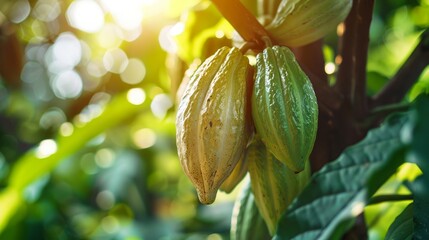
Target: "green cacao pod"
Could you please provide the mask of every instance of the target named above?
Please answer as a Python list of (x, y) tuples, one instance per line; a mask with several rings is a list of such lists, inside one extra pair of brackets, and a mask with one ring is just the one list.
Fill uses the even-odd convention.
[(236, 48), (223, 47), (200, 65), (190, 79), (179, 105), (176, 120), (176, 142), (180, 161), (185, 172), (196, 188), (200, 202), (207, 204), (212, 203), (215, 199), (218, 189), (233, 170), (247, 145), (250, 132), (250, 123), (247, 82), (250, 65), (247, 58)]
[(347, 17), (352, 5), (352, 0), (283, 0), (279, 6), (273, 21), (265, 27), (277, 44), (292, 47), (296, 47), (305, 45), (323, 37), (330, 32), (335, 29), (335, 27)]
[(311, 83), (306, 74), (302, 71), (293, 54), (287, 47), (275, 46), (267, 48), (256, 56), (256, 75), (252, 98), (252, 111), (253, 119), (257, 134), (259, 134), (262, 140), (275, 157), (284, 163), (291, 169), (296, 172), (302, 171), (308, 159), (313, 147), (317, 131), (318, 113), (318, 109), (317, 100)]
[(254, 196), (252, 192), (250, 183), (249, 178), (245, 178), (241, 191), (238, 197), (235, 202), (232, 215), (231, 222), (231, 235), (230, 233), (231, 240), (266, 240), (271, 239), (267, 226), (264, 221), (255, 203)]
[(250, 175), (252, 190), (255, 200), (257, 206), (268, 227), (270, 234), (274, 235), (276, 231), (278, 221), (293, 199), (299, 194), (310, 178), (310, 167), (308, 162), (304, 171), (296, 174), (285, 165), (279, 161), (268, 151), (263, 142), (257, 139), (249, 148), (248, 155), (248, 170)]

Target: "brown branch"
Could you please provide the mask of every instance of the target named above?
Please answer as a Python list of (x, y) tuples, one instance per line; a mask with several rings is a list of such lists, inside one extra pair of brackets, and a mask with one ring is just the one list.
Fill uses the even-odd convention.
[(327, 85), (327, 75), (324, 69), (325, 63), (323, 52), (323, 38), (314, 42), (300, 47), (292, 48), (293, 53), (294, 52), (295, 56), (300, 64), (304, 66), (321, 80)]
[(301, 67), (310, 79), (313, 85), (319, 104), (323, 108), (329, 111), (335, 110), (339, 108), (342, 100), (342, 96), (336, 90), (332, 88), (328, 85), (326, 72), (324, 71), (324, 67), (325, 63), (322, 49), (323, 45), (323, 40), (318, 40), (302, 47), (292, 48), (295, 56)]
[(245, 41), (255, 42), (261, 47), (265, 46), (264, 37), (269, 37), (269, 33), (265, 29), (257, 20), (255, 16), (248, 10), (244, 6), (240, 1), (236, 0), (212, 0), (212, 1), (221, 13), (229, 22), (235, 29)]
[(417, 80), (428, 64), (429, 66), (429, 29), (427, 29), (422, 35), (419, 43), (405, 62), (398, 71), (391, 79), (387, 85), (375, 96), (374, 96), (372, 104), (374, 108), (380, 106), (394, 103), (398, 102), (403, 99), (403, 98), (408, 91)]
[(351, 11), (344, 24), (344, 34), (341, 39), (340, 46), (340, 57), (342, 60), (339, 68), (336, 87), (344, 96), (353, 109), (353, 112), (357, 118), (362, 118), (366, 114), (367, 108), (366, 83), (366, 68), (369, 37), (369, 31), (373, 10), (374, 0), (354, 0)]

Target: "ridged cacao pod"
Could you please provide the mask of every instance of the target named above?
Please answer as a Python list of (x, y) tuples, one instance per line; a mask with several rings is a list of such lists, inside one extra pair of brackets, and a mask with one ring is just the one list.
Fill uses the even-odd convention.
[(259, 134), (262, 140), (275, 157), (284, 163), (291, 169), (296, 172), (302, 171), (308, 159), (313, 147), (317, 131), (318, 113), (318, 106), (316, 97), (311, 83), (306, 74), (302, 71), (293, 54), (287, 47), (275, 46), (267, 48), (256, 56), (256, 75), (252, 98), (252, 111), (253, 119), (257, 134)]
[(271, 239), (267, 226), (258, 209), (255, 203), (254, 195), (253, 195), (249, 178), (246, 178), (244, 184), (238, 197), (235, 202), (232, 215), (231, 222), (231, 235), (230, 233), (231, 240), (266, 240)]
[(250, 65), (247, 58), (236, 48), (223, 47), (201, 64), (191, 78), (186, 88), (178, 109), (176, 121), (176, 142), (180, 161), (185, 172), (196, 188), (200, 202), (208, 205), (214, 201), (219, 187), (231, 173), (241, 156), (247, 144), (250, 133), (250, 123), (247, 82)]
[(310, 165), (308, 162), (305, 170), (296, 174), (285, 165), (279, 161), (268, 151), (263, 142), (257, 139), (249, 148), (248, 155), (248, 170), (250, 175), (252, 190), (255, 200), (257, 206), (268, 227), (270, 234), (274, 235), (276, 231), (278, 221), (293, 199), (299, 194), (310, 178)]
[(224, 192), (229, 193), (231, 193), (234, 189), (243, 179), (247, 173), (248, 166), (247, 161), (244, 153), (231, 173), (222, 184), (219, 189)]
[(275, 16), (271, 23), (267, 25), (266, 29), (277, 44), (292, 47), (296, 47), (305, 45), (323, 37), (330, 32), (335, 29), (335, 27), (347, 17), (352, 5), (352, 0), (283, 0), (279, 6)]

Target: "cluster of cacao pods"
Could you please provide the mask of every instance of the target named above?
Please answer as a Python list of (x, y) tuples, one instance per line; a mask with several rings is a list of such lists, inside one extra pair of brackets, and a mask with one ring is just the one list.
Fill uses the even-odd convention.
[(283, 212), (293, 199), (302, 189), (309, 177), (309, 156), (316, 137), (318, 113), (317, 100), (310, 81), (297, 62), (292, 52), (286, 47), (268, 47), (256, 56), (255, 75), (246, 57), (236, 48), (223, 47), (201, 64), (190, 78), (179, 105), (176, 122), (177, 130), (177, 143), (179, 158), (185, 172), (196, 187), (199, 199), (205, 205), (213, 202), (219, 189), (229, 193), (244, 177), (249, 171), (255, 202), (272, 235), (275, 231), (277, 222)]
[[(178, 107), (176, 122), (176, 142), (180, 161), (184, 171), (196, 188), (199, 200), (204, 204), (213, 203), (219, 190), (229, 193), (248, 173), (250, 180), (236, 204), (232, 225), (237, 239), (244, 239), (246, 229), (236, 225), (243, 221), (258, 224), (262, 218), (269, 235), (273, 235), (277, 227), (277, 222), (287, 207), (306, 185), (310, 177), (310, 167), (309, 158), (316, 138), (318, 117), (318, 104), (311, 82), (298, 63), (293, 53), (287, 46), (299, 46), (318, 39), (328, 32), (324, 26), (320, 28), (319, 23), (333, 26), (343, 20), (350, 9), (351, 0), (327, 1), (296, 0), (266, 0), (270, 2), (267, 12), (273, 14), (273, 8), (278, 10), (266, 26), (276, 46), (268, 45), (256, 55), (256, 63), (252, 67), (247, 57), (236, 47), (222, 47), (204, 61), (189, 78)], [(329, 3), (333, 4), (333, 12), (341, 8), (345, 13), (335, 15), (330, 11), (320, 11)], [(253, 205), (257, 206), (258, 212), (254, 212)]]

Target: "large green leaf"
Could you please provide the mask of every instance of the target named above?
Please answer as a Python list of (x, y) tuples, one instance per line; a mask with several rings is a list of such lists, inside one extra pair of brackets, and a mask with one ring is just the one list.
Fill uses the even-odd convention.
[[(388, 178), (388, 174), (380, 175), (377, 181), (372, 181), (373, 188), (367, 189), (367, 182), (374, 173), (379, 173), (381, 167), (388, 168), (383, 170), (392, 173), (402, 162), (391, 156), (403, 146), (400, 137), (400, 132), (404, 125), (409, 119), (408, 114), (397, 114), (388, 119), (382, 126), (369, 132), (366, 138), (359, 143), (347, 149), (333, 162), (327, 165), (314, 175), (309, 184), (288, 209), (280, 220), (276, 237), (278, 239), (337, 239), (351, 226), (355, 217), (361, 213), (368, 199)], [(392, 164), (385, 164), (389, 159)]]
[(429, 239), (429, 174), (423, 174), (417, 178), (414, 182), (410, 183), (409, 187), (412, 192), (414, 196), (414, 216), (413, 220), (414, 226), (414, 232), (413, 239)]
[(101, 114), (85, 124), (80, 126), (73, 125), (73, 132), (69, 135), (65, 136), (60, 134), (55, 141), (56, 150), (48, 156), (41, 156), (38, 153), (40, 147), (31, 150), (21, 157), (14, 166), (8, 179), (8, 183), (7, 188), (3, 189), (0, 195), (0, 232), (4, 229), (10, 219), (25, 201), (23, 198), (23, 191), (33, 182), (51, 171), (59, 162), (80, 149), (88, 143), (92, 139), (96, 137), (108, 129), (111, 128), (141, 111), (144, 108), (139, 104), (133, 104), (129, 101), (132, 96), (131, 92), (119, 94), (113, 98), (111, 102), (107, 104)]
[(423, 95), (423, 94), (417, 97), (413, 106), (412, 116), (412, 120), (407, 126), (404, 130), (402, 134), (405, 141), (410, 144), (410, 151), (407, 160), (411, 162), (415, 162), (421, 169), (423, 173), (429, 174), (429, 150), (428, 146), (429, 126), (429, 95)]
[(412, 239), (413, 231), (413, 204), (411, 203), (406, 207), (400, 215), (398, 215), (390, 227), (386, 235), (386, 240), (394, 240), (398, 239), (405, 240)]

